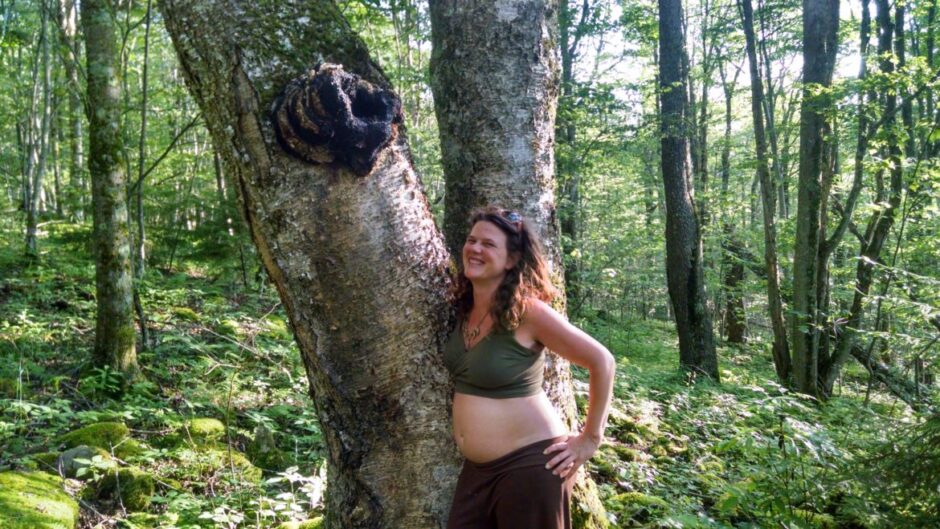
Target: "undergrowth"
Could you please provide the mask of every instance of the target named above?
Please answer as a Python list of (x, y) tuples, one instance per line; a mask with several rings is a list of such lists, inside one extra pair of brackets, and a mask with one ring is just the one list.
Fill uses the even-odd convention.
[[(103, 447), (105, 453), (78, 460), (77, 480), (68, 481), (73, 494), (82, 499), (80, 527), (256, 528), (315, 518), (323, 509), (325, 449), (300, 358), (274, 291), (221, 274), (215, 278), (197, 265), (171, 271), (147, 270), (141, 296), (154, 341), (139, 354), (142, 376), (129, 382), (115, 372), (91, 367), (89, 360), (94, 330), (94, 271), (86, 246), (87, 228), (63, 223), (47, 226), (46, 251), (37, 264), (21, 260), (17, 234), (2, 233), (0, 265), (0, 469), (36, 469), (55, 472), (49, 463), (82, 426), (120, 423), (130, 428)], [(905, 456), (913, 438), (937, 445), (936, 422), (923, 422), (888, 395), (874, 390), (866, 402), (867, 376), (858, 366), (847, 366), (834, 398), (823, 404), (788, 390), (775, 381), (768, 344), (756, 340), (746, 346), (721, 349), (722, 384), (693, 383), (677, 369), (676, 335), (671, 323), (651, 320), (608, 321), (598, 316), (579, 322), (614, 352), (619, 364), (607, 442), (587, 466), (600, 488), (612, 527), (797, 528), (925, 527), (937, 523), (936, 478), (909, 479), (920, 463)], [(152, 475), (153, 498), (139, 513), (127, 508), (128, 498), (110, 496), (89, 483), (105, 483), (118, 467)], [(586, 372), (576, 369), (576, 388), (582, 410), (586, 402)]]
[[(893, 449), (900, 433), (921, 423), (904, 404), (876, 390), (865, 403), (869, 377), (859, 365), (847, 365), (833, 398), (823, 403), (785, 388), (775, 380), (769, 344), (756, 341), (743, 347), (724, 347), (719, 350), (722, 383), (718, 385), (703, 381), (693, 384), (677, 368), (677, 344), (672, 323), (657, 321), (608, 322), (594, 318), (585, 323), (591, 333), (602, 338), (619, 359), (614, 407), (608, 432), (610, 441), (588, 466), (599, 482), (612, 521), (616, 527), (751, 528), (832, 528), (939, 527), (940, 490), (922, 490), (911, 493), (890, 484), (904, 481), (895, 470), (904, 461), (910, 473), (923, 468), (923, 457)], [(888, 449), (898, 461), (889, 464), (877, 454)], [(936, 478), (922, 477), (919, 482), (935, 486)], [(931, 452), (940, 459), (940, 445)]]
[[(69, 224), (47, 226), (46, 250), (37, 264), (22, 261), (16, 234), (5, 233), (0, 256), (0, 470), (31, 468), (56, 472), (42, 455), (60, 449), (63, 435), (82, 426), (108, 421), (126, 424), (138, 451), (119, 460), (152, 474), (157, 486), (146, 513), (134, 513), (95, 495), (90, 479), (75, 494), (83, 500), (80, 527), (111, 527), (118, 519), (123, 527), (272, 527), (283, 521), (301, 521), (314, 517), (322, 507), (325, 449), (299, 355), (274, 290), (207, 277), (198, 270), (172, 271), (148, 270), (141, 292), (153, 342), (138, 354), (142, 376), (127, 382), (117, 373), (89, 365), (95, 324), (94, 268), (86, 246), (87, 228)], [(276, 457), (253, 458), (269, 464), (261, 480), (246, 480), (241, 453), (250, 452), (260, 428), (276, 441)], [(216, 418), (223, 426), (222, 434), (207, 447), (197, 446), (188, 434), (189, 425), (198, 418)], [(107, 472), (107, 464), (98, 470), (91, 464), (86, 472)], [(128, 391), (117, 399), (123, 385)]]

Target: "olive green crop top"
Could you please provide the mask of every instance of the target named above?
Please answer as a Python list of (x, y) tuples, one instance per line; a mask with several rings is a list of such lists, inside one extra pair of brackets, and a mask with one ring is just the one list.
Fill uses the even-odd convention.
[(467, 351), (464, 345), (462, 334), (459, 327), (452, 332), (444, 348), (444, 363), (456, 381), (456, 392), (497, 399), (530, 396), (542, 391), (544, 355), (541, 351), (537, 352), (524, 346), (517, 341), (512, 331), (496, 328)]

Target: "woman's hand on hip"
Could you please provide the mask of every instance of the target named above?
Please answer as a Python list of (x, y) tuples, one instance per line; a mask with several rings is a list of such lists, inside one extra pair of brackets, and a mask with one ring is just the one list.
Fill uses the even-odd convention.
[(552, 473), (565, 479), (574, 474), (581, 465), (593, 456), (599, 445), (593, 438), (584, 434), (570, 435), (564, 440), (551, 445), (545, 449), (544, 454), (558, 453), (548, 461), (546, 468), (552, 470)]

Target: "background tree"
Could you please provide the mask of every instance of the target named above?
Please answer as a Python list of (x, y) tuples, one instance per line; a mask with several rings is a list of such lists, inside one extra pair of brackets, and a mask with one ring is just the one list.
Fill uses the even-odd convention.
[(117, 65), (117, 45), (113, 15), (115, 7), (107, 0), (86, 0), (81, 4), (82, 23), (84, 27), (87, 63), (87, 80), (89, 132), (90, 136), (89, 167), (92, 180), (92, 198), (94, 213), (94, 240), (96, 271), (97, 323), (95, 334), (94, 358), (98, 365), (110, 367), (123, 373), (133, 374), (137, 369), (132, 301), (132, 276), (130, 261), (130, 246), (126, 191), (127, 174), (121, 160), (122, 139), (120, 123), (121, 93)]
[(682, 8), (680, 0), (659, 0), (660, 40), (660, 68), (662, 151), (662, 168), (666, 202), (666, 266), (670, 297), (674, 311), (679, 338), (680, 366), (718, 381), (719, 376), (712, 326), (705, 293), (701, 235), (699, 229), (699, 221), (693, 201), (689, 144), (689, 121), (686, 83), (687, 75), (683, 68), (685, 48), (682, 26)]

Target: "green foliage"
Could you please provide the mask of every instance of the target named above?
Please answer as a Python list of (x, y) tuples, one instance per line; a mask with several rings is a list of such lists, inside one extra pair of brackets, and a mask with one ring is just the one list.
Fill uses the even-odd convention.
[[(592, 333), (605, 337), (618, 359), (614, 406), (609, 419), (608, 441), (586, 466), (599, 485), (608, 512), (617, 527), (767, 527), (778, 526), (808, 528), (849, 527), (886, 527), (892, 521), (902, 527), (921, 526), (874, 486), (860, 469), (871, 467), (872, 478), (890, 475), (879, 466), (863, 462), (877, 451), (898, 422), (912, 419), (901, 408), (884, 406), (883, 394), (874, 398), (871, 410), (863, 405), (866, 386), (847, 386), (841, 395), (823, 405), (779, 386), (761, 344), (724, 350), (724, 385), (688, 384), (671, 357), (675, 338), (669, 323), (633, 320), (622, 328), (610, 327), (603, 318), (584, 322)], [(933, 474), (916, 473), (928, 482), (923, 490), (928, 492)]]
[[(940, 448), (940, 415), (934, 415), (917, 424), (908, 425), (876, 447), (872, 454), (863, 460), (861, 476), (881, 501), (891, 506), (891, 520), (894, 525), (909, 527), (925, 527), (940, 526)], [(856, 510), (854, 514), (864, 514)]]
[[(85, 251), (58, 252), (37, 266), (23, 267), (13, 245), (0, 246), (0, 262), (13, 274), (0, 276), (0, 327), (0, 379), (10, 380), (11, 392), (0, 395), (0, 465), (55, 471), (59, 453), (40, 453), (45, 446), (95, 446), (95, 453), (72, 459), (82, 471), (83, 489), (77, 493), (101, 513), (121, 512), (117, 483), (135, 485), (122, 488), (124, 508), (147, 508), (121, 522), (125, 527), (176, 528), (214, 527), (226, 519), (272, 527), (284, 522), (309, 520), (321, 509), (325, 479), (323, 438), (307, 390), (303, 368), (283, 313), (271, 311), (278, 306), (274, 291), (248, 294), (203, 277), (179, 274), (151, 283), (142, 300), (158, 339), (150, 351), (141, 351), (142, 377), (130, 384), (122, 397), (110, 390), (120, 382), (107, 370), (88, 369), (94, 327), (93, 268), (85, 265)], [(242, 454), (252, 443), (252, 432), (263, 423), (270, 433), (277, 459), (260, 469)], [(66, 247), (72, 243), (51, 234), (47, 243)], [(179, 307), (188, 307), (197, 318), (178, 318)], [(216, 322), (225, 322), (232, 332), (219, 333)], [(16, 235), (4, 230), (0, 237), (10, 238)]]

